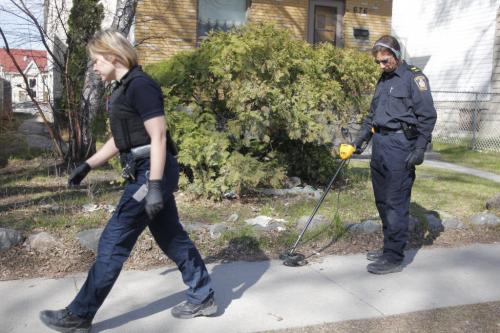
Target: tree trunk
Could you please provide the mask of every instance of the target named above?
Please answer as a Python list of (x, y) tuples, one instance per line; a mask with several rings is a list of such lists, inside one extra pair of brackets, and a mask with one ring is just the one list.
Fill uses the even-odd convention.
[[(102, 82), (94, 72), (89, 64), (86, 71), (84, 88), (83, 89), (83, 98), (80, 105), (81, 143), (79, 148), (78, 159), (82, 161), (94, 154), (96, 149), (95, 144), (95, 136), (92, 132), (92, 125), (99, 112), (103, 112), (105, 107), (104, 94), (104, 86)], [(134, 19), (138, 0), (117, 0), (117, 6), (114, 18), (111, 27), (121, 32), (125, 35), (128, 35)]]

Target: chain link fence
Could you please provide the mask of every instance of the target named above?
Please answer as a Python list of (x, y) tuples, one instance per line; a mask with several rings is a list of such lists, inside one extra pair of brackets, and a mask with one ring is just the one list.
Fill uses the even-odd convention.
[(432, 93), (437, 114), (437, 120), (435, 128), (433, 132), (433, 142), (437, 142), (458, 145), (465, 145), (474, 150), (483, 151), (496, 151), (500, 152), (500, 94), (494, 93), (472, 92), (432, 91)]

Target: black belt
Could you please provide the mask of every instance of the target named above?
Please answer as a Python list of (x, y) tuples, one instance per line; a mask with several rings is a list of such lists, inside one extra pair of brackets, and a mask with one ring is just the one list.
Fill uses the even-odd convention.
[(401, 128), (397, 129), (393, 129), (384, 127), (375, 127), (373, 128), (375, 133), (379, 133), (382, 135), (387, 135), (393, 133), (403, 133), (403, 131)]

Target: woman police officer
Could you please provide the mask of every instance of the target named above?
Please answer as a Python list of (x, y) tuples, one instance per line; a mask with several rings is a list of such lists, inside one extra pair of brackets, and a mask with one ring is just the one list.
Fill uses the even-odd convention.
[(119, 203), (101, 235), (96, 260), (90, 270), (84, 284), (75, 298), (65, 309), (56, 311), (45, 310), (40, 313), (40, 318), (47, 326), (62, 332), (86, 332), (90, 330), (92, 319), (110, 291), (140, 234), (148, 226), (155, 240), (164, 253), (175, 262), (182, 274), (183, 281), (188, 287), (187, 300), (172, 309), (172, 316), (180, 318), (190, 318), (202, 315), (213, 315), (217, 310), (209, 274), (199, 253), (180, 223), (173, 193), (177, 187), (179, 176), (179, 167), (175, 157), (167, 146), (167, 139), (161, 90), (155, 82), (145, 74), (137, 64), (137, 53), (122, 33), (105, 29), (95, 35), (87, 47), (95, 72), (106, 82), (117, 81), (118, 83), (111, 96), (109, 113), (112, 136), (99, 150), (84, 163), (75, 169), (69, 178), (69, 185), (79, 185), (90, 170), (101, 165), (119, 153), (129, 179)]

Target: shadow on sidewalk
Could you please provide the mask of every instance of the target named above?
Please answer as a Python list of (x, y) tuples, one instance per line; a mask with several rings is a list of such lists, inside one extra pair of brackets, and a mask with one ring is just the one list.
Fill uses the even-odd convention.
[[(246, 236), (242, 236), (230, 240), (228, 246), (215, 255), (206, 258), (207, 262), (215, 260), (221, 260), (221, 263), (213, 267), (211, 274), (213, 284), (215, 291), (218, 308), (217, 316), (222, 315), (233, 300), (240, 299), (244, 292), (258, 281), (270, 267), (270, 263), (269, 259), (264, 252), (260, 249), (258, 241), (253, 237)], [(231, 261), (238, 260), (238, 253), (245, 252), (257, 261), (241, 261), (230, 263)]]
[[(251, 237), (245, 236), (235, 238), (230, 240), (228, 246), (215, 255), (205, 258), (206, 263), (216, 260), (221, 260), (221, 262), (213, 267), (210, 273), (213, 287), (215, 291), (215, 298), (218, 306), (218, 310), (215, 316), (221, 316), (229, 306), (233, 300), (239, 299), (247, 289), (256, 283), (270, 266), (270, 261), (266, 260), (251, 262), (240, 262), (230, 263), (227, 258), (232, 256), (239, 251), (248, 250), (252, 252), (259, 260), (268, 258), (258, 246), (258, 241)], [(178, 292), (155, 301), (142, 307), (102, 321), (92, 325), (92, 332), (98, 332), (115, 329), (128, 323), (143, 318), (148, 317), (171, 308), (185, 300), (184, 292)], [(159, 274), (164, 275), (171, 273), (176, 272), (178, 268), (169, 268)], [(165, 315), (165, 322), (171, 314)]]
[[(434, 242), (444, 230), (441, 217), (437, 211), (431, 211), (420, 205), (412, 201), (410, 210), (413, 216), (418, 216), (418, 223), (414, 224), (413, 228), (410, 228), (409, 242), (408, 242), (403, 265), (405, 267), (412, 263), (418, 252), (423, 246), (432, 245)], [(430, 220), (424, 217), (431, 215), (435, 217)]]

